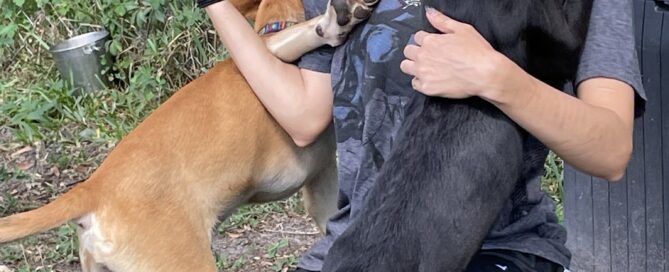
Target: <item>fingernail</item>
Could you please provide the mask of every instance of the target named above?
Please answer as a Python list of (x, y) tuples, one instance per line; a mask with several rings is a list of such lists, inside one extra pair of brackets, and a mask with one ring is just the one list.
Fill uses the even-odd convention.
[(425, 6), (426, 13), (430, 15), (434, 15), (438, 13), (439, 12), (435, 9), (429, 6)]

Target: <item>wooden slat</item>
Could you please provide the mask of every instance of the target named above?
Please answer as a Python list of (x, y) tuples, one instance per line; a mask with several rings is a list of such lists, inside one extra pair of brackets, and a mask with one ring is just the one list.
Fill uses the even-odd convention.
[(576, 202), (577, 195), (576, 184), (576, 170), (569, 165), (565, 165), (564, 179), (563, 183), (564, 187), (564, 223), (568, 232), (567, 235), (568, 239), (566, 244), (572, 253), (572, 260), (570, 265), (571, 271), (581, 271), (579, 265), (579, 254), (575, 252), (580, 252), (580, 245), (575, 241), (579, 240), (576, 237), (580, 235), (577, 230), (579, 223), (577, 220), (578, 212)]
[(663, 16), (663, 21), (661, 33), (661, 46), (660, 55), (662, 63), (659, 74), (660, 76), (660, 89), (659, 93), (662, 106), (661, 112), (664, 117), (662, 120), (662, 133), (664, 142), (662, 148), (663, 186), (664, 198), (663, 207), (664, 223), (663, 227), (664, 231), (664, 257), (663, 259), (664, 271), (669, 271), (669, 265), (668, 261), (669, 257), (669, 93), (667, 89), (669, 86), (669, 62), (669, 14), (665, 13)]
[(644, 164), (644, 144), (643, 139), (644, 128), (642, 119), (635, 119), (634, 144), (634, 151), (627, 172), (627, 181), (628, 185), (627, 189), (628, 195), (627, 199), (628, 203), (628, 237), (629, 271), (646, 271), (646, 265), (645, 254), (646, 254), (645, 197)]
[(594, 261), (593, 246), (594, 246), (593, 219), (592, 178), (578, 171), (574, 171), (573, 187), (575, 191), (574, 206), (574, 212), (573, 214), (575, 219), (571, 227), (577, 231), (569, 233), (570, 241), (568, 245), (573, 252), (572, 267), (575, 271), (594, 271)]
[(664, 261), (663, 190), (662, 167), (662, 118), (660, 74), (660, 44), (662, 21), (662, 14), (655, 11), (650, 5), (655, 5), (651, 2), (646, 2), (643, 30), (644, 41), (642, 47), (642, 71), (644, 75), (644, 85), (648, 99), (643, 120), (644, 124), (644, 178), (645, 182), (646, 248), (645, 258), (647, 267), (645, 271), (664, 271)]
[(627, 195), (627, 190), (628, 184), (626, 178), (621, 181), (621, 182), (609, 184), (610, 199), (609, 202), (611, 237), (611, 256), (612, 260), (611, 265), (611, 270), (617, 272), (623, 272), (628, 271), (629, 264), (628, 255), (628, 218)]
[(594, 244), (593, 248), (594, 260), (594, 272), (611, 272), (611, 253), (610, 249), (611, 243), (610, 239), (611, 233), (609, 213), (609, 185), (607, 181), (600, 179), (593, 179), (593, 193), (593, 210)]

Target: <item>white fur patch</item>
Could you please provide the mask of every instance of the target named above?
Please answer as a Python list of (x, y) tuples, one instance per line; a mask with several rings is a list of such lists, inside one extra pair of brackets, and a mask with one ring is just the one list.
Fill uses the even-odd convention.
[(100, 263), (103, 260), (104, 256), (111, 254), (114, 249), (113, 243), (108, 238), (104, 237), (100, 224), (93, 212), (80, 218), (78, 222), (80, 225), (79, 235), (80, 243), (80, 247), (91, 253), (96, 262)]

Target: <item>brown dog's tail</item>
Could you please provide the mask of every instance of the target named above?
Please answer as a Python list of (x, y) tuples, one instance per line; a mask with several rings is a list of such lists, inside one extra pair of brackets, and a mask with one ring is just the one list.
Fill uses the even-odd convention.
[(48, 230), (63, 224), (70, 220), (80, 217), (93, 210), (95, 203), (86, 182), (78, 185), (54, 201), (40, 208), (34, 210), (5, 217), (0, 219), (0, 243), (8, 242), (17, 239), (39, 232)]

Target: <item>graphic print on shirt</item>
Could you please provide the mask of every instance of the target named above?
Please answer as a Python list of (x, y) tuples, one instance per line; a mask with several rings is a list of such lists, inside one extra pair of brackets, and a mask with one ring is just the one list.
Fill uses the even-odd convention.
[[(335, 95), (334, 108), (334, 115), (340, 162), (340, 178), (355, 182), (346, 182), (347, 187), (340, 188), (347, 204), (351, 198), (362, 199), (375, 178), (384, 161), (389, 154), (399, 128), (406, 115), (406, 107), (415, 92), (410, 85), (411, 78), (400, 70), (400, 62), (404, 59), (403, 50), (422, 23), (420, 15), (424, 10), (419, 0), (381, 0), (374, 12), (367, 22), (354, 30), (350, 35), (348, 41), (338, 50), (333, 59), (332, 76)], [(360, 207), (351, 207), (352, 216)], [(358, 52), (367, 52), (366, 56)]]

